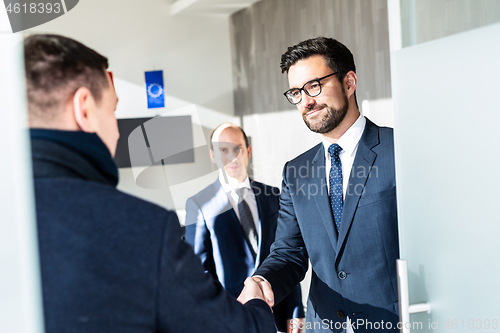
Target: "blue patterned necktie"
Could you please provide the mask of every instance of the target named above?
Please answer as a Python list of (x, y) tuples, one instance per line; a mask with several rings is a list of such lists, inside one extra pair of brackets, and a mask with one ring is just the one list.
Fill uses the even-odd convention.
[(329, 146), (328, 151), (331, 157), (331, 167), (329, 177), (330, 195), (330, 201), (333, 214), (337, 230), (339, 233), (340, 227), (343, 208), (343, 195), (342, 174), (341, 163), (339, 154), (343, 149), (336, 143)]

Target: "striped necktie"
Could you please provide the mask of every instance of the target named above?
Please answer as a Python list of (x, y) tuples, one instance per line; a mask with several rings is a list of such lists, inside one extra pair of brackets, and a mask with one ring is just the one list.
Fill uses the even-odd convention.
[(247, 188), (241, 188), (236, 190), (239, 199), (238, 202), (238, 211), (239, 215), (240, 223), (244, 232), (246, 240), (248, 244), (253, 257), (255, 261), (258, 250), (258, 237), (253, 217), (250, 208), (245, 200), (246, 194), (248, 190)]

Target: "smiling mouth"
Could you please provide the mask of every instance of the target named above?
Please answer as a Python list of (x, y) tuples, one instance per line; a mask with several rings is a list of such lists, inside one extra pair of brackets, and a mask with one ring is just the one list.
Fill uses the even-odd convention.
[(315, 109), (310, 111), (306, 113), (306, 116), (310, 116), (322, 110), (324, 108), (318, 108), (320, 109)]

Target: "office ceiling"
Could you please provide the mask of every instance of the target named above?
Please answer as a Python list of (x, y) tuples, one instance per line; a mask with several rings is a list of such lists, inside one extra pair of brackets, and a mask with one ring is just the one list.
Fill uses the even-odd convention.
[(228, 16), (238, 11), (248, 7), (254, 3), (255, 3), (261, 0), (170, 0), (171, 4), (171, 15), (219, 15)]

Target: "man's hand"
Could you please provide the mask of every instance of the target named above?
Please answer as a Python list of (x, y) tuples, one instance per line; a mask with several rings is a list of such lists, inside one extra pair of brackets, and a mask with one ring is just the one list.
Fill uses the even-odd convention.
[(253, 299), (258, 298), (264, 301), (264, 297), (260, 287), (259, 284), (250, 277), (248, 277), (244, 282), (244, 287), (242, 291), (237, 300), (241, 303), (244, 304), (250, 300)]
[(238, 299), (241, 303), (245, 303), (249, 300), (253, 298), (259, 298), (264, 300), (270, 307), (274, 306), (274, 294), (271, 287), (270, 283), (257, 276), (253, 276), (255, 277), (250, 277), (245, 280), (245, 286)]

